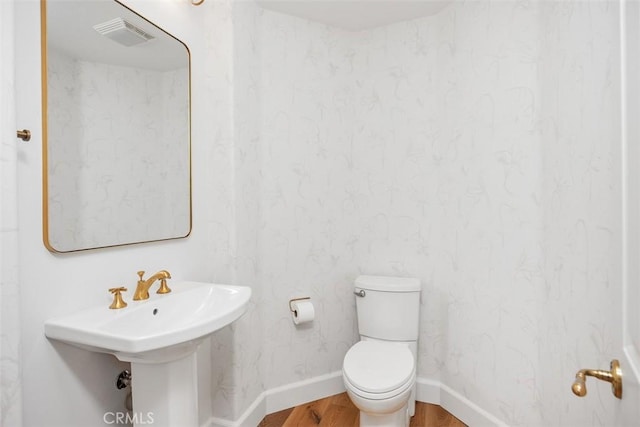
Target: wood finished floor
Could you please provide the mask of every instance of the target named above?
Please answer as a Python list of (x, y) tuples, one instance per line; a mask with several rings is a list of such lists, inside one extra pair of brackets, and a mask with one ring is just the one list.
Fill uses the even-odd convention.
[[(315, 401), (268, 415), (261, 422), (258, 427), (310, 427), (314, 426), (331, 427), (359, 427), (359, 412), (345, 392), (337, 395)], [(410, 427), (466, 427), (466, 425), (438, 405), (416, 402), (416, 414), (411, 420)]]

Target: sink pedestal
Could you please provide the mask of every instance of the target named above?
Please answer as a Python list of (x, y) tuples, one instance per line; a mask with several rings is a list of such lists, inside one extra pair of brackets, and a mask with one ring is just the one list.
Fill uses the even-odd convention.
[(161, 363), (143, 363), (131, 361), (133, 414), (135, 427), (152, 425), (154, 427), (198, 427), (198, 406), (196, 353), (192, 353), (178, 360)]

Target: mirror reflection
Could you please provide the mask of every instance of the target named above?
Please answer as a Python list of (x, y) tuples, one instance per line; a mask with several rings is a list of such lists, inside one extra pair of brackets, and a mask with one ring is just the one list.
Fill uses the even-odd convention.
[(43, 58), (44, 240), (48, 250), (64, 252), (158, 240), (186, 237), (191, 230), (189, 52), (182, 42), (114, 0), (66, 1), (43, 0)]

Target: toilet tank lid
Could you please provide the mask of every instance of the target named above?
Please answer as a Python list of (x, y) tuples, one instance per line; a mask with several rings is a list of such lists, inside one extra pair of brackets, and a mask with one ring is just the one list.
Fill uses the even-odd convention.
[(421, 288), (420, 280), (416, 278), (405, 278), (397, 277), (379, 276), (361, 275), (356, 278), (355, 283), (355, 287), (370, 290), (393, 292), (419, 292)]

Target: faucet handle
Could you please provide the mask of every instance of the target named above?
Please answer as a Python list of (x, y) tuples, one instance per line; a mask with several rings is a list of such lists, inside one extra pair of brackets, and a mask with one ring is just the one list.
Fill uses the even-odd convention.
[(159, 294), (163, 294), (170, 293), (171, 291), (167, 284), (167, 279), (164, 279), (164, 278), (160, 280), (160, 286), (156, 293)]
[(143, 280), (143, 278), (145, 271), (138, 271), (137, 273), (139, 277), (139, 280)]
[(126, 291), (127, 291), (127, 288), (123, 287), (118, 287), (116, 288), (110, 288), (109, 291), (110, 292), (114, 295), (114, 299), (112, 303), (109, 307), (111, 309), (119, 309), (123, 308), (127, 306), (127, 304), (122, 298), (121, 292)]

